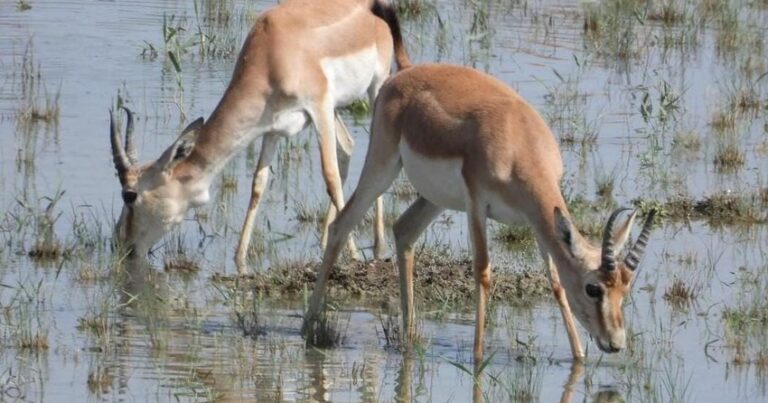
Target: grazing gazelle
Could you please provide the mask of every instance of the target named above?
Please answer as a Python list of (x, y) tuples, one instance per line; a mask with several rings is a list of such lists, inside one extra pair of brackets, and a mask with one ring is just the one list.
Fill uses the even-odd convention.
[[(235, 258), (239, 272), (246, 272), (246, 257), (258, 205), (268, 180), (270, 166), (280, 137), (295, 135), (311, 121), (317, 129), (323, 176), (332, 202), (327, 215), (321, 243), (325, 247), (328, 225), (344, 204), (342, 185), (346, 176), (353, 142), (343, 123), (334, 113), (334, 109), (367, 94), (372, 105), (380, 87), (389, 74), (394, 48), (389, 24), (396, 23), (391, 5), (375, 0), (291, 0), (267, 11), (258, 18), (247, 37), (236, 64), (230, 84), (215, 110), (206, 122), (201, 118), (189, 125), (159, 159), (147, 164), (137, 165), (132, 138), (132, 118), (129, 111), (125, 151), (115, 121), (111, 115), (111, 142), (114, 163), (121, 183), (124, 206), (116, 228), (117, 239), (134, 254), (144, 255), (155, 242), (173, 226), (182, 221), (187, 210), (208, 202), (211, 182), (231, 158), (258, 136), (263, 137), (260, 155), (253, 180), (251, 197)], [(380, 254), (384, 247), (383, 213), (380, 199), (377, 205), (375, 254)], [(350, 238), (349, 246), (355, 255), (354, 244)]]
[(649, 214), (639, 238), (622, 262), (615, 256), (627, 240), (636, 212), (614, 230), (615, 219), (624, 209), (615, 210), (607, 221), (601, 247), (592, 246), (574, 227), (560, 188), (563, 165), (555, 138), (537, 111), (506, 85), (490, 76), (469, 68), (436, 64), (413, 66), (398, 60), (400, 71), (389, 79), (381, 89), (374, 108), (369, 148), (358, 186), (329, 231), (329, 239), (304, 325), (305, 332), (320, 316), (325, 302), (325, 285), (343, 242), (374, 200), (389, 187), (403, 167), (420, 196), (397, 221), (393, 227), (397, 251), (404, 334), (410, 340), (414, 334), (413, 277), (414, 242), (444, 209), (467, 211), (473, 254), (473, 264), (477, 295), (474, 353), (475, 363), (482, 362), (486, 303), (491, 282), (486, 227), (487, 218), (507, 224), (526, 222), (533, 227), (541, 254), (547, 265), (553, 291), (565, 322), (573, 355), (576, 360), (583, 359), (583, 351), (573, 318), (572, 311), (604, 352), (617, 352), (626, 346), (622, 301), (629, 291), (632, 278), (646, 245), (655, 212)]

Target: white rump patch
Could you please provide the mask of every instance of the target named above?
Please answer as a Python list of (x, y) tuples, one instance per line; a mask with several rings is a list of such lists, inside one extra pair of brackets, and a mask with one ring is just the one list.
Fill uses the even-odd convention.
[(348, 55), (337, 57), (329, 57), (321, 60), (322, 69), (328, 79), (330, 96), (335, 102), (335, 106), (343, 106), (367, 94), (368, 89), (373, 81), (379, 66), (379, 57), (376, 46), (373, 46)]

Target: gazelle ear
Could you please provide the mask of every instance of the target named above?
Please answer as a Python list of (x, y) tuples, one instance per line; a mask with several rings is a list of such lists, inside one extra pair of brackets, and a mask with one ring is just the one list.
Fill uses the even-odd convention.
[(171, 172), (176, 165), (188, 157), (191, 153), (195, 145), (197, 138), (204, 123), (204, 119), (200, 117), (185, 128), (177, 139), (161, 156), (157, 162), (163, 172)]
[(555, 228), (558, 238), (560, 241), (570, 253), (572, 257), (580, 260), (584, 258), (585, 254), (583, 247), (581, 244), (578, 232), (574, 227), (570, 219), (564, 215), (559, 207), (555, 207), (554, 211), (556, 228)]
[(622, 225), (615, 230), (613, 236), (612, 236), (614, 248), (614, 252), (617, 254), (622, 250), (625, 244), (629, 238), (633, 224), (638, 212), (636, 209), (628, 217)]

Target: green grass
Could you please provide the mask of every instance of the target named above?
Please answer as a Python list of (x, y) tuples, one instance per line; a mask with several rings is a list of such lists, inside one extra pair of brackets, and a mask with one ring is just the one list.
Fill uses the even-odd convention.
[(20, 72), (20, 94), (19, 105), (16, 113), (18, 122), (29, 125), (42, 122), (48, 125), (54, 125), (58, 124), (60, 112), (60, 107), (59, 103), (60, 95), (60, 88), (54, 91), (48, 88), (48, 84), (45, 80), (40, 62), (36, 60), (34, 47), (31, 40), (27, 45), (21, 61)]
[(753, 365), (762, 370), (768, 369), (768, 339), (764, 331), (768, 323), (768, 284), (765, 280), (764, 267), (754, 271), (746, 270), (739, 274), (738, 291), (735, 303), (728, 304), (722, 311), (725, 344), (730, 352), (730, 361), (735, 365)]
[(326, 306), (320, 313), (318, 318), (309, 325), (304, 336), (307, 346), (325, 349), (338, 347), (344, 344), (347, 338), (347, 333), (349, 329), (349, 314), (342, 314), (333, 307)]

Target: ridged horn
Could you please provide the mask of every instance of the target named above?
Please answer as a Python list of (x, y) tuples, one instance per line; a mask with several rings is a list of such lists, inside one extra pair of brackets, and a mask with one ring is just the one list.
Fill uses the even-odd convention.
[(635, 271), (644, 253), (657, 211), (656, 209), (651, 209), (649, 212), (640, 235), (624, 260), (625, 264), (630, 270)]
[(123, 105), (123, 108), (127, 115), (127, 124), (125, 138), (125, 152), (129, 161), (131, 165), (137, 164), (137, 153), (133, 136), (134, 132), (134, 121), (132, 111)]
[(614, 248), (613, 233), (614, 224), (618, 215), (625, 211), (632, 210), (628, 208), (618, 208), (611, 214), (606, 224), (603, 235), (601, 258), (601, 268), (609, 272), (615, 270), (616, 266), (616, 260)]
[(125, 174), (130, 169), (131, 164), (123, 148), (120, 137), (120, 132), (117, 126), (117, 123), (114, 118), (112, 109), (110, 109), (110, 140), (111, 144), (113, 161), (121, 183), (125, 182)]

